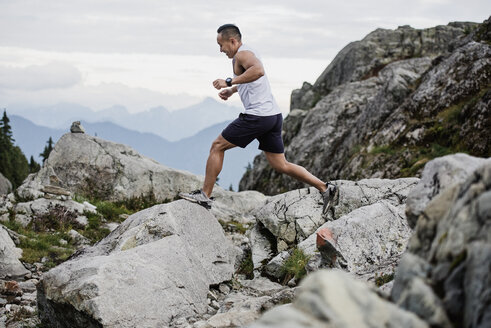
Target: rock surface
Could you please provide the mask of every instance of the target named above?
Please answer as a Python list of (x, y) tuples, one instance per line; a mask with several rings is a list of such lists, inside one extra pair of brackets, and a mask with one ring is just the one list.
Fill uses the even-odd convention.
[[(433, 326), (448, 326), (451, 321), (454, 326), (471, 327), (487, 327), (491, 325), (491, 304), (490, 300), (491, 290), (491, 219), (491, 164), (488, 160), (484, 165), (469, 175), (467, 179), (459, 184), (447, 184), (447, 188), (443, 190), (436, 184), (429, 188), (435, 196), (420, 213), (408, 250), (397, 271), (392, 292), (392, 299), (402, 307), (415, 313)], [(413, 193), (419, 193), (422, 188), (415, 188)], [(427, 170), (433, 170), (432, 166)]]
[(69, 133), (62, 136), (55, 146), (44, 166), (38, 173), (30, 175), (18, 190), (20, 196), (26, 198), (36, 198), (44, 196), (42, 190), (44, 186), (51, 185), (62, 187), (73, 193), (113, 201), (122, 201), (142, 197), (152, 198), (158, 201), (174, 200), (179, 191), (194, 190), (201, 186), (203, 180), (190, 173), (169, 168), (139, 154), (130, 147), (80, 133)]
[(12, 190), (12, 185), (10, 181), (0, 173), (0, 196), (3, 195), (5, 195), (11, 192)]
[(54, 268), (44, 275), (38, 288), (38, 302), (42, 320), (52, 327), (105, 327), (166, 326), (176, 317), (185, 317), (207, 312), (207, 294), (209, 286), (231, 279), (233, 270), (233, 257), (230, 252), (232, 248), (215, 218), (203, 207), (184, 201), (177, 201), (169, 204), (158, 205), (130, 216), (126, 221), (98, 244), (72, 259)]
[[(277, 279), (281, 279), (282, 275), (280, 268), (289, 257), (291, 249), (298, 246), (311, 258), (310, 265), (311, 270), (316, 270), (320, 267), (338, 267), (360, 275), (366, 275), (365, 280), (373, 280), (374, 274), (392, 270), (404, 250), (411, 233), (404, 214), (405, 202), (410, 191), (420, 180), (416, 178), (394, 179), (366, 179), (355, 182), (343, 180), (335, 181), (339, 189), (339, 198), (335, 200), (331, 212), (323, 217), (321, 194), (314, 188), (297, 190), (271, 197), (267, 200), (265, 205), (254, 213), (258, 222), (250, 234), (252, 257), (255, 269)], [(339, 255), (335, 263), (321, 265), (316, 246), (316, 231), (322, 228), (329, 228), (338, 242), (334, 252)]]
[(366, 285), (349, 277), (346, 273), (334, 270), (322, 270), (308, 276), (302, 283), (292, 304), (277, 307), (267, 312), (256, 322), (247, 328), (293, 328), (314, 327), (318, 328), (381, 327), (429, 327), (426, 323), (410, 312), (402, 310), (393, 304), (381, 298)]
[[(393, 178), (418, 175), (427, 161), (445, 154), (464, 151), (478, 157), (489, 157), (491, 133), (487, 126), (491, 125), (491, 92), (489, 88), (491, 80), (491, 46), (487, 40), (479, 41), (475, 33), (467, 34), (475, 29), (491, 30), (490, 24), (451, 23), (447, 26), (418, 30), (405, 26), (393, 31), (379, 29), (368, 35), (364, 40), (350, 44), (342, 50), (312, 87), (306, 84), (292, 95), (291, 111), (292, 117), (286, 117), (284, 127), (285, 155), (323, 179)], [(303, 187), (302, 183), (273, 171), (262, 154), (255, 158), (253, 168), (245, 174), (240, 183), (240, 190), (257, 190), (269, 195)]]
[(450, 187), (454, 184), (459, 184), (466, 180), (477, 168), (487, 163), (491, 163), (491, 158), (486, 159), (473, 157), (465, 154), (449, 155), (435, 159), (427, 163), (422, 174), (421, 180), (412, 191), (407, 200), (406, 214), (410, 225), (413, 229), (417, 220), (430, 201), (446, 188)]
[(13, 278), (23, 277), (25, 275), (29, 272), (22, 264), (19, 260), (22, 255), (22, 250), (16, 247), (9, 234), (5, 228), (0, 224), (0, 278), (2, 279), (8, 275)]

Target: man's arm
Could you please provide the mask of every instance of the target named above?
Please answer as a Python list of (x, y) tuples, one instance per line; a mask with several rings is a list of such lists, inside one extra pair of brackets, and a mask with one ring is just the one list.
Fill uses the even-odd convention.
[(219, 96), (222, 100), (226, 100), (232, 95), (238, 91), (236, 86), (234, 86), (231, 88), (224, 89), (219, 92)]
[[(232, 79), (232, 84), (240, 84), (252, 82), (260, 78), (265, 74), (263, 66), (260, 60), (251, 52), (246, 50), (237, 53), (235, 57), (237, 63), (240, 67), (244, 69), (243, 73), (237, 76)], [(217, 90), (228, 87), (224, 79), (218, 79), (213, 82), (213, 85)]]
[(238, 65), (244, 69), (244, 72), (232, 79), (232, 84), (240, 84), (253, 82), (263, 76), (265, 73), (263, 66), (260, 60), (250, 51), (242, 51), (237, 53), (235, 57)]

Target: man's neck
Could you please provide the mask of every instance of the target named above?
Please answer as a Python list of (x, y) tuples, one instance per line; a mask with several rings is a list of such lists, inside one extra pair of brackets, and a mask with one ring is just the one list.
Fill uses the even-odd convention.
[(238, 51), (242, 45), (242, 42), (238, 42), (237, 47), (237, 49), (236, 49), (233, 57), (234, 59)]

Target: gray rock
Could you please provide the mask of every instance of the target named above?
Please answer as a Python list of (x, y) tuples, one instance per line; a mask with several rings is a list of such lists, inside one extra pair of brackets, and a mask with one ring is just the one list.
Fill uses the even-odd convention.
[[(13, 194), (8, 194), (10, 195), (0, 195), (0, 214), (8, 214), (9, 210), (13, 209), (14, 205), (13, 204)], [(12, 196), (12, 197), (8, 197), (11, 196)]]
[(89, 245), (90, 243), (90, 241), (85, 237), (79, 233), (75, 230), (71, 229), (68, 233), (68, 234), (71, 238), (75, 246), (82, 246)]
[[(412, 311), (431, 324), (445, 326), (449, 321), (458, 326), (486, 327), (491, 324), (489, 296), (491, 292), (489, 267), (491, 266), (491, 237), (489, 221), (490, 217), (489, 205), (491, 198), (491, 164), (488, 160), (484, 165), (470, 174), (465, 181), (458, 184), (448, 184), (444, 191), (437, 183), (431, 187), (428, 194), (435, 195), (421, 213), (417, 221), (414, 233), (409, 244), (408, 250), (412, 255), (408, 257), (407, 264), (400, 266), (397, 272), (392, 293), (392, 299), (406, 309)], [(432, 308), (423, 305), (432, 303)]]
[(81, 124), (81, 122), (79, 121), (74, 121), (71, 126), (70, 131), (72, 133), (85, 133), (85, 130)]
[[(451, 24), (424, 30), (417, 30), (407, 27), (401, 27), (394, 31), (380, 30), (375, 31), (361, 41), (352, 43), (340, 52), (313, 86), (306, 85), (292, 93), (292, 111), (302, 107), (304, 114), (286, 117), (283, 131), (287, 156), (317, 176), (326, 179), (393, 178), (410, 175), (419, 176), (425, 162), (432, 159), (441, 147), (446, 151), (454, 152), (458, 149), (484, 157), (489, 155), (490, 130), (485, 128), (491, 124), (491, 93), (488, 89), (491, 49), (489, 43), (473, 41), (463, 36), (476, 24)], [(253, 168), (246, 173), (240, 182), (240, 190), (254, 189), (269, 195), (303, 187), (303, 184), (289, 177), (277, 173), (269, 166), (265, 157), (260, 155), (255, 158)], [(305, 111), (311, 92), (321, 99), (311, 108)], [(460, 44), (457, 48), (451, 44)]]
[(22, 264), (19, 260), (22, 255), (22, 250), (16, 247), (9, 234), (5, 228), (0, 224), (0, 278), (4, 278), (8, 275), (13, 278), (19, 278), (24, 276), (29, 272)]
[(66, 196), (70, 196), (70, 192), (67, 190), (63, 188), (56, 186), (46, 185), (48, 186), (43, 186), (42, 191), (49, 194)]
[(466, 154), (458, 153), (460, 154), (449, 155), (432, 160), (425, 165), (420, 182), (414, 188), (408, 197), (406, 205), (406, 213), (408, 221), (411, 227), (414, 228), (417, 219), (431, 200), (447, 188), (455, 184), (459, 184), (466, 180), (477, 168), (487, 163), (491, 163), (491, 159), (487, 159), (470, 156)]
[(214, 200), (211, 212), (216, 218), (225, 222), (234, 220), (233, 221), (243, 224), (251, 224), (255, 222), (255, 218), (253, 215), (253, 211), (262, 206), (265, 202), (267, 198), (266, 196), (256, 191), (230, 192), (217, 187), (215, 187), (213, 194)]
[(62, 200), (53, 199), (39, 198), (30, 202), (17, 203), (14, 208), (16, 213), (23, 214), (31, 216), (39, 216), (47, 214), (57, 207), (63, 208), (66, 213), (70, 212), (69, 213), (81, 215), (85, 211), (85, 207), (81, 204), (72, 200), (60, 201)]
[(111, 222), (107, 223), (103, 226), (106, 228), (110, 231), (112, 232), (113, 231), (119, 226), (119, 224), (114, 222)]
[(22, 225), (24, 228), (27, 227), (32, 220), (32, 217), (27, 215), (21, 214), (15, 214), (15, 219), (14, 217), (15, 222), (16, 222)]
[[(431, 64), (431, 60), (426, 57), (395, 62), (386, 66), (377, 76), (364, 80), (343, 84), (335, 88), (326, 96), (319, 101), (314, 108), (307, 113), (298, 132), (291, 140), (285, 151), (288, 157), (295, 158), (295, 163), (302, 165), (315, 175), (325, 179), (333, 180), (340, 176), (345, 177), (349, 176), (357, 179), (376, 176), (365, 174), (352, 175), (346, 165), (353, 154), (353, 150), (363, 144), (365, 137), (368, 138), (401, 103), (402, 99), (411, 92), (409, 86), (425, 72)], [(301, 188), (303, 184), (283, 175), (277, 174), (260, 163), (265, 161), (265, 157), (260, 157), (256, 163), (255, 159), (253, 169), (246, 174), (240, 184), (241, 190), (254, 189), (267, 194), (273, 194), (285, 189), (292, 189)], [(261, 184), (261, 181), (271, 181), (275, 183)], [(247, 175), (254, 175), (255, 179), (249, 179)], [(266, 169), (266, 172), (258, 172), (257, 169)], [(246, 181), (252, 184), (245, 185)]]
[(88, 218), (85, 216), (77, 216), (75, 219), (75, 220), (81, 227), (85, 227), (87, 226), (89, 222), (88, 223)]
[[(256, 268), (262, 267), (265, 260), (270, 260), (265, 268), (267, 274), (278, 279), (281, 275), (281, 267), (284, 261), (289, 257), (288, 253), (281, 252), (297, 245), (312, 256), (316, 254), (316, 236), (314, 232), (320, 227), (336, 228), (346, 241), (342, 254), (361, 263), (371, 263), (369, 272), (373, 273), (373, 269), (388, 260), (391, 266), (405, 248), (410, 235), (410, 230), (407, 225), (403, 211), (406, 198), (411, 189), (416, 185), (419, 179), (413, 178), (391, 180), (387, 179), (366, 179), (355, 182), (343, 180), (335, 181), (339, 189), (339, 199), (335, 200), (332, 212), (326, 216), (322, 216), (322, 201), (320, 193), (314, 188), (297, 190), (271, 197), (267, 201), (265, 205), (254, 213), (259, 223), (251, 239), (253, 260)], [(355, 254), (353, 245), (358, 245), (357, 250), (366, 252), (369, 248), (372, 252), (372, 247), (385, 249), (388, 253), (384, 254), (374, 250), (373, 257), (365, 258)], [(355, 267), (350, 264), (348, 270), (362, 274), (363, 270)], [(359, 222), (350, 226), (349, 222), (355, 222), (355, 218), (359, 218)], [(382, 236), (385, 231), (391, 231), (390, 235)], [(342, 218), (341, 223), (330, 222)], [(360, 244), (360, 240), (364, 240), (368, 244)], [(276, 245), (269, 246), (274, 240)]]
[(292, 91), (291, 98), (291, 104), (290, 109), (309, 109), (313, 107), (319, 99), (320, 95), (318, 91), (316, 93), (316, 89), (308, 82), (304, 82), (301, 89), (297, 89)]
[[(370, 33), (361, 41), (352, 42), (341, 51), (316, 81), (314, 86), (326, 89), (331, 89), (336, 86), (347, 82), (354, 81), (376, 74), (377, 70), (391, 62), (410, 57), (436, 57), (450, 52), (449, 46), (454, 40), (464, 36), (465, 25), (459, 26), (450, 24), (446, 26), (439, 26), (420, 30), (405, 26), (400, 26), (396, 30), (378, 29)], [(468, 27), (477, 25), (474, 23), (468, 23)]]
[(216, 219), (203, 207), (182, 200), (168, 204), (155, 206), (132, 215), (107, 237), (93, 247), (86, 249), (78, 256), (56, 267), (44, 274), (38, 288), (39, 313), (42, 319), (53, 327), (60, 327), (68, 325), (72, 327), (113, 326), (123, 327), (146, 326), (167, 326), (175, 318), (207, 313), (207, 295), (209, 285), (216, 284), (231, 279), (233, 271), (233, 257), (230, 253), (232, 247)]
[(261, 222), (257, 222), (254, 226), (248, 233), (248, 237), (251, 243), (251, 253), (253, 264), (254, 269), (258, 269), (263, 265), (277, 252), (276, 247), (276, 242), (274, 236), (264, 226)]
[(325, 328), (334, 327), (340, 328), (345, 327), (428, 327), (426, 323), (410, 312), (404, 311), (393, 304), (382, 299), (366, 285), (349, 277), (346, 273), (335, 270), (322, 270), (308, 276), (300, 285), (298, 294), (292, 304), (278, 307), (266, 312), (257, 322), (247, 327), (252, 328), (280, 327), (284, 328), (321, 327)]
[(18, 192), (21, 197), (36, 198), (43, 197), (42, 188), (46, 185), (53, 185), (55, 180), (60, 187), (64, 188), (75, 194), (79, 194), (112, 201), (122, 201), (139, 197), (152, 197), (158, 201), (173, 200), (180, 191), (186, 191), (198, 189), (202, 184), (202, 179), (190, 173), (168, 168), (149, 158), (142, 156), (130, 147), (80, 133), (67, 133), (60, 138), (43, 167), (38, 173), (29, 175), (23, 184), (18, 188)]
[(240, 280), (242, 287), (239, 291), (235, 291), (227, 295), (224, 299), (220, 301), (220, 305), (217, 313), (204, 322), (199, 323), (194, 326), (212, 327), (216, 328), (221, 327), (242, 327), (250, 324), (260, 316), (262, 312), (276, 305), (291, 301), (293, 294), (290, 289), (284, 286), (280, 285), (262, 277), (258, 277), (252, 280)]
[(0, 196), (9, 194), (12, 190), (12, 185), (10, 181), (0, 173)]
[[(335, 255), (332, 261), (322, 262), (316, 243), (318, 233), (314, 233), (297, 246), (310, 258), (307, 267), (309, 271), (315, 271), (323, 267), (331, 267), (340, 268), (357, 275), (361, 279), (373, 282), (376, 276), (393, 273), (398, 262), (405, 249), (411, 235), (411, 231), (406, 222), (404, 215), (404, 205), (394, 206), (386, 201), (380, 201), (374, 204), (361, 207), (353, 211), (337, 220), (327, 222), (316, 230), (327, 228), (331, 231), (335, 239), (335, 244), (331, 245)], [(281, 277), (281, 268), (284, 262), (290, 255), (286, 252), (282, 252), (272, 259), (264, 269), (267, 274), (278, 279)]]

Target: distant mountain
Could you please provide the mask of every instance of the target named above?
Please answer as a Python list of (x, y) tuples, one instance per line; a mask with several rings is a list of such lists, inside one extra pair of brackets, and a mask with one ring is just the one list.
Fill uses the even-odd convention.
[[(110, 122), (92, 123), (81, 121), (88, 134), (97, 136), (104, 139), (128, 145), (132, 147), (140, 153), (170, 167), (184, 170), (201, 175), (205, 175), (205, 168), (211, 142), (218, 136), (228, 123), (228, 121), (216, 124), (203, 130), (192, 136), (179, 141), (171, 142), (157, 135), (150, 133), (144, 133), (131, 130)], [(20, 147), (28, 159), (32, 155), (39, 162), (41, 161), (40, 154), (50, 136), (55, 143), (63, 134), (69, 132), (69, 125), (64, 129), (55, 129), (37, 125), (22, 117), (15, 115), (9, 115), (16, 145)], [(259, 152), (256, 141), (245, 149), (233, 149), (226, 152), (225, 161), (222, 172), (219, 177), (219, 184), (227, 189), (231, 184), (236, 191), (238, 183), (244, 173), (247, 166)]]
[(211, 98), (206, 98), (202, 102), (179, 110), (169, 111), (163, 107), (156, 107), (149, 110), (136, 113), (129, 113), (125, 107), (117, 105), (101, 111), (95, 111), (87, 107), (74, 104), (64, 103), (46, 107), (33, 108), (27, 107), (13, 107), (8, 109), (9, 113), (21, 116), (37, 124), (48, 127), (58, 129), (68, 126), (74, 121), (83, 121), (92, 123), (101, 122), (110, 122), (134, 131), (153, 133), (170, 141), (176, 141), (194, 135), (199, 131), (225, 120), (232, 120), (241, 112), (240, 108), (221, 103)]

